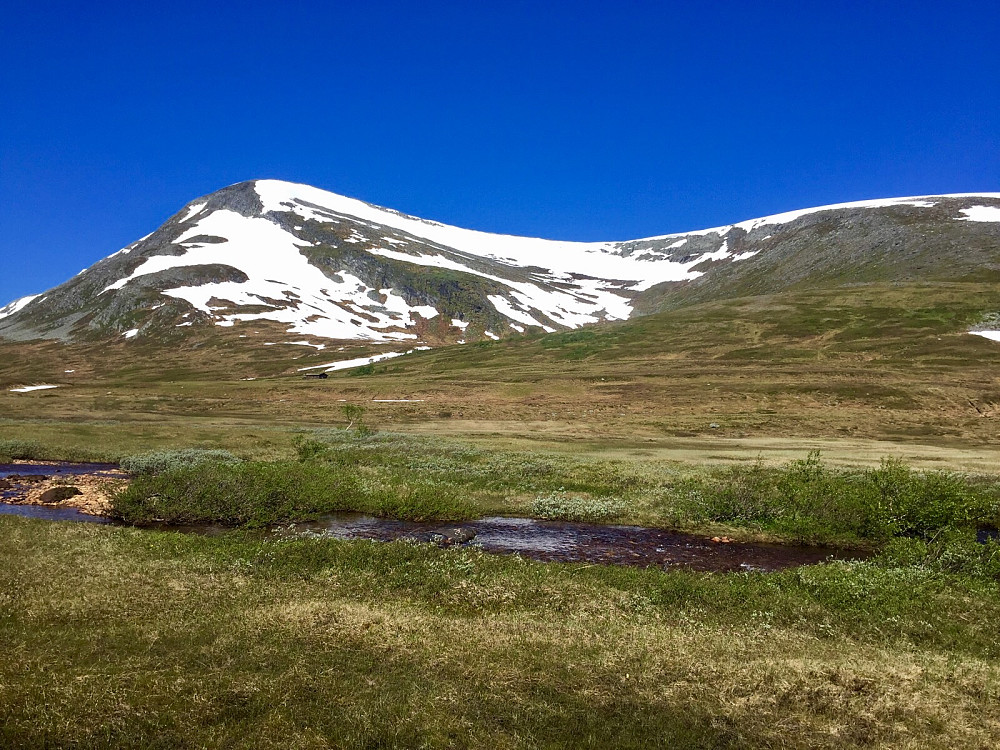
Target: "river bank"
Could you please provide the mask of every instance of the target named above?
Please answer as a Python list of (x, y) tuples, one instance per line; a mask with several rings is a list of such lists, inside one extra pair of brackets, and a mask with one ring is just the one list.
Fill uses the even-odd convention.
[[(385, 542), (398, 541), (435, 544), (439, 546), (472, 546), (496, 554), (516, 554), (540, 562), (581, 562), (639, 567), (682, 568), (715, 572), (750, 571), (769, 572), (836, 559), (855, 559), (861, 556), (858, 551), (833, 547), (735, 542), (726, 537), (713, 537), (637, 526), (564, 522), (518, 517), (490, 517), (453, 523), (407, 521), (355, 513), (332, 513), (311, 521), (274, 524), (256, 533), (276, 541), (301, 538), (362, 539)], [(125, 487), (130, 476), (116, 465), (27, 461), (0, 465), (0, 513), (48, 520), (112, 523), (112, 494)], [(213, 523), (181, 524), (154, 523), (140, 526), (149, 529), (208, 535), (226, 534), (227, 528)]]
[(112, 507), (111, 498), (113, 493), (125, 487), (130, 476), (115, 464), (105, 463), (100, 464), (32, 461), (18, 461), (7, 464), (0, 464), (0, 502), (9, 505), (38, 506), (56, 511), (74, 510), (81, 514), (98, 517), (108, 517)]

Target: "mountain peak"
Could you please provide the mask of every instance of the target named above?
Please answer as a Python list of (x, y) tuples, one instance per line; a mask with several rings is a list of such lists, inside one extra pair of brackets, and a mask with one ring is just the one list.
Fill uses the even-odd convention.
[(628, 318), (633, 314), (720, 297), (767, 293), (791, 286), (914, 278), (956, 278), (961, 274), (1000, 270), (1000, 194), (929, 196), (864, 201), (799, 210), (710, 229), (630, 240), (585, 243), (491, 234), (430, 221), (306, 185), (268, 178), (234, 184), (191, 202), (156, 231), (108, 257), (37, 299), (20, 300), (0, 310), (0, 336), (11, 338), (86, 338), (115, 337), (172, 339), (195, 326), (239, 327), (252, 321), (272, 321), (289, 333), (322, 339), (446, 343), (523, 332), (530, 328), (551, 331)]

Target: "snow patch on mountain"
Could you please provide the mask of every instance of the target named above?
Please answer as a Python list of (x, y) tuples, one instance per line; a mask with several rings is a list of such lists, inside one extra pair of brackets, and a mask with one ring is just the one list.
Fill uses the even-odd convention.
[(511, 320), (516, 321), (532, 326), (538, 326), (543, 328), (547, 332), (554, 332), (554, 329), (538, 321), (525, 311), (517, 309), (508, 299), (500, 295), (488, 295), (487, 299), (490, 301), (498, 312)]
[[(128, 276), (107, 286), (102, 293), (121, 288), (136, 278), (168, 269), (218, 264), (235, 268), (249, 277), (247, 282), (226, 281), (164, 290), (163, 294), (185, 300), (197, 309), (213, 315), (217, 325), (230, 326), (235, 322), (266, 319), (290, 325), (289, 332), (338, 339), (396, 340), (415, 339), (415, 335), (392, 329), (404, 328), (415, 323), (414, 314), (429, 319), (439, 313), (431, 306), (411, 306), (391, 289), (378, 290), (377, 296), (385, 299), (381, 302), (372, 299), (371, 293), (376, 291), (351, 274), (342, 271), (339, 280), (327, 276), (299, 251), (308, 245), (268, 219), (245, 216), (223, 208), (201, 217), (173, 242), (186, 250), (181, 256), (159, 255), (149, 257)], [(210, 304), (214, 298), (238, 306), (269, 306), (270, 310), (241, 313), (218, 313), (223, 307)], [(201, 235), (222, 238), (224, 242), (202, 243), (193, 240)]]
[(189, 220), (194, 216), (200, 212), (207, 204), (203, 202), (190, 206), (185, 214), (179, 221), (183, 223)]
[(1000, 222), (1000, 207), (986, 206), (972, 206), (972, 207), (961, 209), (961, 213), (966, 215), (958, 219), (963, 221), (984, 222)]
[[(609, 291), (609, 287), (621, 289), (600, 280), (574, 280), (570, 274), (554, 274), (538, 283), (517, 282), (484, 272), (441, 255), (413, 255), (401, 252), (377, 248), (368, 251), (374, 255), (420, 265), (459, 271), (501, 283), (511, 289), (510, 296), (523, 306), (543, 311), (551, 319), (563, 325), (574, 327), (597, 322), (603, 319), (624, 320), (630, 316), (631, 308), (627, 299)], [(579, 288), (574, 290), (555, 287), (551, 282), (571, 282)]]
[(326, 344), (317, 344), (306, 341), (286, 341), (284, 342), (268, 342), (264, 343), (265, 346), (286, 345), (290, 345), (305, 346), (315, 348), (320, 351), (326, 348)]
[(0, 309), (0, 319), (17, 313), (33, 300), (42, 296), (40, 295), (29, 295), (13, 301)]
[[(139, 245), (144, 241), (151, 237), (153, 232), (142, 237), (138, 240), (110, 255), (109, 258), (115, 257), (119, 255), (126, 255), (130, 253)], [(89, 269), (82, 269), (85, 271)]]
[(431, 347), (421, 346), (402, 352), (387, 352), (382, 354), (365, 357), (342, 360), (335, 362), (307, 367), (299, 368), (300, 372), (304, 371), (321, 369), (325, 372), (331, 372), (359, 367), (421, 351), (429, 350)]
[(777, 225), (790, 223), (804, 216), (827, 211), (840, 210), (882, 208), (901, 206), (928, 208), (935, 206), (940, 199), (980, 198), (1000, 199), (1000, 193), (962, 193), (941, 195), (889, 198), (846, 202), (790, 211), (707, 229), (675, 233), (646, 238), (647, 241), (669, 239), (675, 237), (690, 237), (714, 234), (724, 236), (734, 229), (741, 229), (748, 233), (762, 226)]
[(974, 330), (968, 332), (972, 334), (983, 337), (995, 341), (1000, 341), (1000, 330)]
[(813, 208), (797, 210), (782, 213), (738, 223), (730, 226), (742, 229), (748, 233), (762, 226), (786, 224), (805, 216), (824, 211), (840, 209), (882, 208), (900, 206), (909, 206), (925, 208), (933, 207), (937, 203), (923, 198), (893, 198), (889, 199), (882, 199), (858, 201)]
[[(630, 289), (641, 291), (661, 282), (685, 280), (699, 276), (688, 269), (705, 258), (688, 263), (678, 263), (660, 256), (646, 261), (622, 255), (622, 242), (572, 242), (494, 234), (451, 226), (410, 216), (308, 186), (272, 180), (255, 181), (255, 190), (262, 203), (264, 213), (290, 211), (304, 218), (323, 223), (339, 214), (371, 223), (376, 228), (389, 227), (463, 253), (526, 268), (538, 267), (568, 279), (565, 269), (572, 269), (573, 273), (597, 279), (631, 282)], [(377, 254), (410, 262), (470, 272), (468, 268), (440, 256), (409, 256), (386, 249)], [(679, 241), (669, 247), (680, 247), (685, 242)], [(358, 243), (364, 239), (357, 235)]]

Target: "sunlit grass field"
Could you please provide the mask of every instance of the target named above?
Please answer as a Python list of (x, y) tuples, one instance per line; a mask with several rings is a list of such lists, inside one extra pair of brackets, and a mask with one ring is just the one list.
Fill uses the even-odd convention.
[[(617, 325), (422, 352), (324, 380), (303, 380), (297, 368), (376, 352), (374, 346), (332, 354), (288, 346), (238, 348), (216, 330), (165, 351), (138, 340), (94, 348), (36, 344), (0, 344), (0, 447), (19, 444), (39, 459), (111, 460), (173, 449), (227, 450), (238, 462), (166, 467), (139, 478), (115, 503), (122, 518), (223, 522), (238, 529), (219, 538), (0, 518), (0, 633), (9, 657), (0, 661), (0, 745), (16, 747), (993, 747), (1000, 744), (998, 544), (976, 542), (976, 530), (997, 525), (1000, 345), (965, 333), (986, 312), (1000, 307), (995, 286), (974, 284), (871, 285), (706, 303)], [(866, 561), (829, 563), (776, 573), (716, 574), (541, 563), (426, 545), (312, 540), (266, 542), (238, 528), (345, 508), (396, 517), (447, 518), (601, 510), (598, 519), (754, 539), (846, 544), (876, 554)], [(6, 389), (32, 383), (60, 383), (59, 389), (18, 394)], [(344, 407), (361, 408), (365, 435)]]
[[(363, 405), (372, 426), (395, 431), (422, 430), (450, 436), (486, 434), (502, 439), (529, 438), (613, 447), (620, 442), (678, 447), (695, 439), (759, 442), (776, 439), (870, 441), (941, 448), (983, 448), (995, 444), (994, 417), (1000, 414), (1000, 345), (966, 332), (1000, 303), (995, 284), (871, 285), (711, 302), (615, 324), (546, 336), (530, 335), (416, 353), (375, 365), (372, 373), (336, 372), (327, 380), (303, 380), (299, 368), (386, 350), (369, 345), (319, 353), (302, 346), (259, 346), (282, 336), (258, 324), (192, 332), (190, 340), (165, 348), (139, 338), (100, 346), (64, 346), (54, 343), (0, 344), (0, 412), (12, 429), (25, 421), (130, 423), (132, 435), (168, 433), (171, 422), (189, 439), (226, 422), (236, 432), (287, 426), (339, 424), (343, 402)], [(20, 394), (7, 392), (11, 386), (34, 383), (61, 384), (59, 389)], [(375, 399), (408, 399), (386, 404)]]
[(529, 562), (462, 549), (440, 550), (429, 546), (317, 540), (268, 544), (236, 537), (210, 538), (2, 518), (0, 522), (0, 632), (9, 656), (0, 662), (0, 740), (10, 747), (825, 747), (992, 747), (1000, 733), (996, 579), (986, 574), (950, 571), (945, 561), (903, 559), (901, 551), (874, 561), (813, 566), (777, 574), (707, 574)]

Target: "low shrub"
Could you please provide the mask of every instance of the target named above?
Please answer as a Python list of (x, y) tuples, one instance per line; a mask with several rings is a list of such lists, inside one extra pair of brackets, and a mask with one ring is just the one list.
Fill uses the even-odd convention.
[(880, 552), (877, 561), (883, 565), (929, 569), (941, 573), (958, 573), (985, 578), (1000, 579), (1000, 544), (995, 540), (988, 540), (984, 543), (979, 543), (973, 530), (948, 527), (942, 529), (930, 539), (903, 537), (889, 541)]
[(5, 440), (0, 440), (0, 462), (8, 462), (16, 460), (30, 460), (40, 458), (42, 454), (42, 448), (39, 444), (29, 441), (10, 439)]
[(299, 461), (304, 462), (329, 458), (331, 451), (329, 445), (314, 439), (304, 439), (300, 438), (296, 439), (294, 444)]
[(222, 463), (229, 464), (236, 463), (239, 459), (227, 450), (188, 448), (175, 450), (157, 451), (125, 457), (120, 462), (122, 469), (136, 475), (162, 474), (166, 472), (206, 463)]
[(376, 493), (366, 493), (360, 508), (379, 516), (416, 521), (445, 520), (463, 520), (476, 516), (475, 508), (464, 500), (460, 488), (430, 479), (410, 479), (403, 481), (396, 480)]
[(982, 487), (964, 476), (945, 472), (922, 472), (913, 470), (897, 459), (884, 459), (879, 467), (858, 471), (834, 470), (823, 464), (817, 451), (804, 458), (773, 469), (758, 462), (749, 466), (739, 465), (681, 481), (669, 488), (663, 501), (671, 510), (670, 516), (682, 523), (718, 522), (770, 530), (786, 537), (814, 542), (838, 539), (854, 539), (880, 542), (899, 536), (929, 538), (945, 527), (967, 528), (995, 521), (1000, 510), (996, 488)]
[(201, 463), (168, 470), (160, 474), (144, 473), (137, 477), (129, 487), (112, 498), (113, 514), (120, 519), (134, 523), (165, 522), (175, 524), (211, 522), (234, 526), (258, 526), (282, 520), (312, 518), (322, 514), (355, 507), (358, 499), (357, 483), (352, 477), (334, 467), (286, 462)]
[(112, 498), (113, 514), (121, 520), (132, 523), (166, 522), (170, 524), (217, 523), (230, 526), (256, 527), (291, 520), (306, 520), (341, 511), (354, 511), (410, 520), (458, 520), (475, 516), (474, 509), (462, 499), (458, 489), (429, 480), (387, 478), (383, 481), (360, 475), (354, 466), (314, 461), (285, 461), (279, 462), (203, 463), (171, 469), (157, 474), (140, 474), (129, 487)]
[(602, 522), (619, 516), (625, 509), (625, 503), (615, 498), (587, 498), (576, 496), (568, 496), (565, 492), (557, 491), (545, 496), (537, 497), (532, 504), (532, 515), (538, 517), (547, 519), (586, 522)]

